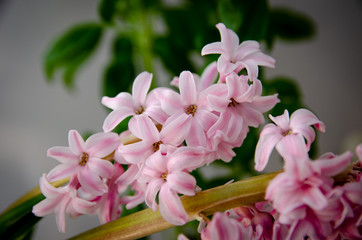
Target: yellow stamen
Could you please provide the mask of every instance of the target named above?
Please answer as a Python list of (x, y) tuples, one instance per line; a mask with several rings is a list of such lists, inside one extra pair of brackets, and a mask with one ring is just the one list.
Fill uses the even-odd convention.
[(146, 109), (142, 106), (137, 110), (136, 111), (137, 116), (138, 115), (142, 114), (145, 110)]
[(191, 114), (193, 117), (197, 109), (197, 106), (195, 105), (191, 105), (187, 107), (185, 111), (189, 116)]
[(158, 141), (158, 142), (153, 143), (153, 148), (154, 152), (157, 152), (159, 149), (160, 144), (164, 144), (163, 143), (162, 141)]
[(84, 166), (87, 162), (89, 158), (89, 155), (87, 153), (83, 153), (81, 157), (81, 162), (80, 160), (79, 165)]
[(234, 98), (230, 98), (230, 103), (229, 101), (228, 107), (229, 107), (233, 106), (234, 107), (239, 104), (237, 101), (236, 102)]

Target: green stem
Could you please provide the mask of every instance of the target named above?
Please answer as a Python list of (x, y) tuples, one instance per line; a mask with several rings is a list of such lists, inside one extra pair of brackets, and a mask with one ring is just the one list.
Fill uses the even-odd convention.
[[(217, 211), (223, 211), (243, 205), (248, 205), (264, 200), (264, 194), (270, 180), (271, 180), (281, 171), (253, 177), (233, 183), (206, 190), (198, 193), (194, 196), (185, 196), (181, 197), (185, 209), (191, 222), (199, 217), (201, 213), (207, 216), (212, 214)], [(134, 239), (142, 237), (171, 228), (173, 225), (164, 220), (158, 211), (154, 213), (150, 208), (124, 217), (119, 219), (95, 228), (76, 236), (70, 239), (76, 240), (81, 239), (104, 239), (111, 240), (115, 239), (119, 240)]]

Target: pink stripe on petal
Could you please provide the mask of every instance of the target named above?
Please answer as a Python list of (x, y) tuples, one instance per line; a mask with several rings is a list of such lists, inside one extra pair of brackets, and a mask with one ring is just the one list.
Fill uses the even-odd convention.
[(100, 195), (106, 192), (107, 192), (108, 188), (106, 184), (100, 179), (100, 177), (92, 173), (86, 165), (79, 170), (78, 174), (78, 178), (82, 188), (86, 191), (95, 195)]
[(70, 201), (70, 199), (67, 195), (67, 197), (65, 197), (61, 200), (59, 205), (59, 209), (57, 209), (56, 214), (56, 221), (58, 228), (59, 232), (65, 232), (65, 215), (66, 209)]
[(147, 93), (150, 87), (152, 79), (152, 74), (145, 71), (139, 74), (134, 81), (132, 88), (132, 95), (134, 103), (136, 107), (140, 107), (141, 106), (145, 104)]
[(175, 225), (183, 225), (188, 221), (188, 217), (186, 212), (179, 197), (176, 192), (172, 190), (166, 184), (161, 187), (161, 189), (159, 195), (159, 210), (163, 218), (169, 222)]
[(96, 202), (90, 202), (80, 198), (74, 198), (72, 201), (72, 206), (77, 213), (83, 214), (87, 214), (91, 213), (94, 206), (95, 206)]
[(127, 107), (122, 107), (110, 113), (106, 118), (103, 124), (103, 129), (105, 132), (109, 132), (115, 128), (115, 127), (127, 117), (135, 114), (133, 109), (131, 109)]
[(121, 92), (115, 97), (103, 97), (101, 101), (103, 105), (113, 110), (120, 109), (118, 108), (124, 107), (133, 108), (133, 100), (131, 94), (130, 94), (127, 92)]
[(258, 171), (262, 171), (268, 163), (270, 155), (276, 144), (282, 139), (282, 135), (278, 134), (263, 134), (265, 135), (261, 135), (257, 144), (255, 152), (255, 169)]
[(269, 115), (269, 118), (279, 127), (284, 130), (289, 130), (290, 128), (290, 123), (289, 114), (288, 110), (285, 110), (283, 114), (283, 115), (278, 116), (274, 117), (271, 115)]
[(185, 172), (181, 171), (177, 171), (175, 172), (169, 173), (166, 180), (169, 187), (178, 193), (186, 195), (191, 196), (195, 195), (195, 191), (194, 189), (196, 185), (196, 182), (195, 178), (191, 175)]
[(159, 136), (159, 132), (157, 128), (151, 119), (147, 116), (143, 115), (138, 115), (140, 116), (135, 116), (138, 132), (138, 133), (139, 134), (135, 135), (143, 140), (154, 143), (154, 142), (158, 142), (160, 138)]
[(153, 150), (152, 143), (144, 141), (140, 141), (140, 142), (133, 143), (128, 145), (123, 145), (118, 148), (118, 151), (121, 156), (128, 162), (133, 164), (137, 164), (141, 162), (144, 162), (148, 156), (150, 156), (153, 152)]
[(34, 214), (35, 215), (39, 217), (43, 217), (48, 215), (54, 212), (55, 207), (57, 206), (61, 197), (59, 198), (55, 198), (49, 199), (47, 198), (38, 203), (39, 204), (34, 205), (32, 211)]
[(320, 210), (327, 206), (328, 204), (328, 202), (326, 196), (318, 189), (314, 187), (313, 187), (308, 190), (304, 192), (303, 202), (313, 209), (316, 210)]
[(51, 185), (48, 181), (46, 177), (46, 176), (45, 172), (40, 179), (39, 183), (41, 191), (44, 196), (48, 198), (54, 198), (58, 197), (61, 193), (59, 190), (62, 188), (56, 188)]
[(319, 120), (313, 113), (306, 109), (298, 109), (291, 115), (290, 124), (291, 128), (297, 127), (298, 126), (302, 126), (317, 125), (320, 131), (324, 132), (325, 130), (325, 128), (324, 123)]
[(76, 161), (78, 161), (79, 157), (80, 156), (76, 154), (71, 151), (69, 147), (60, 147), (56, 146), (56, 147), (49, 148), (47, 152), (47, 156), (55, 159), (62, 163), (68, 163)]
[(67, 177), (71, 177), (76, 174), (79, 168), (80, 167), (78, 163), (72, 163), (70, 164), (63, 164), (59, 165), (54, 168), (48, 173), (47, 177), (50, 181), (54, 181), (62, 179)]
[(68, 138), (69, 146), (72, 152), (78, 155), (81, 155), (85, 150), (85, 144), (83, 139), (79, 133), (75, 130), (70, 130), (68, 136)]
[(193, 76), (191, 72), (187, 71), (182, 71), (184, 72), (181, 72), (179, 80), (179, 86), (182, 104), (186, 107), (188, 107), (188, 106), (196, 103), (197, 99), (197, 95), (195, 82)]
[(118, 134), (109, 132), (111, 133), (97, 133), (91, 136), (87, 139), (85, 143), (86, 147), (86, 153), (88, 153), (90, 157), (95, 157), (102, 158), (107, 156), (113, 152), (120, 144), (120, 139), (118, 135)]
[(92, 172), (92, 174), (95, 174), (101, 177), (107, 178), (109, 179), (113, 176), (113, 172), (114, 168), (112, 163), (106, 160), (101, 159), (97, 158), (89, 158), (88, 162), (86, 164)]
[(205, 45), (202, 49), (201, 54), (202, 56), (210, 54), (220, 54), (224, 51), (223, 48), (223, 44), (220, 42), (216, 42)]
[(162, 186), (166, 183), (165, 182), (163, 179), (159, 178), (160, 179), (155, 179), (150, 182), (147, 186), (147, 188), (145, 194), (145, 201), (146, 203), (153, 211), (157, 211), (158, 207), (158, 205), (156, 201), (156, 198), (157, 194)]
[(166, 121), (161, 130), (160, 135), (161, 141), (165, 144), (170, 144), (174, 146), (178, 146), (179, 145), (184, 141), (189, 131), (190, 125), (191, 127), (192, 116), (186, 114), (182, 114), (180, 115), (175, 115), (175, 117), (171, 117)]
[(330, 159), (319, 159), (315, 161), (311, 162), (311, 164), (319, 170), (321, 175), (330, 177), (338, 174), (344, 171), (348, 166), (352, 160), (354, 154), (350, 151), (348, 151), (340, 155)]

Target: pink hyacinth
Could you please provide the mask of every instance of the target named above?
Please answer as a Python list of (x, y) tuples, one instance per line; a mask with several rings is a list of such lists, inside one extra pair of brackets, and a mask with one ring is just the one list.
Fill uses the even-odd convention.
[(75, 218), (83, 214), (92, 213), (94, 209), (96, 203), (94, 202), (87, 201), (79, 197), (77, 193), (78, 182), (76, 178), (73, 177), (68, 185), (61, 187), (56, 188), (51, 185), (46, 177), (46, 174), (44, 174), (40, 180), (40, 187), (41, 191), (46, 198), (34, 206), (32, 212), (37, 216), (42, 217), (50, 214), (54, 212), (56, 216), (56, 221), (58, 228), (59, 232), (65, 232), (65, 215)]
[(225, 25), (220, 23), (215, 26), (219, 29), (221, 37), (221, 42), (216, 42), (208, 44), (204, 46), (201, 53), (202, 55), (213, 54), (221, 54), (217, 62), (217, 67), (220, 74), (220, 81), (223, 82), (226, 76), (232, 72), (239, 73), (243, 68), (247, 69), (248, 75), (252, 81), (258, 77), (258, 65), (270, 67), (274, 67), (275, 63), (275, 60), (261, 52), (260, 47), (258, 42), (254, 41), (248, 41), (242, 42), (239, 46), (239, 39), (236, 33), (229, 29), (227, 29)]
[[(127, 117), (137, 115), (145, 115), (150, 117), (157, 122), (162, 123), (166, 120), (167, 116), (165, 114), (160, 108), (157, 101), (153, 98), (151, 92), (148, 96), (147, 93), (150, 87), (152, 78), (152, 74), (147, 72), (143, 72), (138, 75), (134, 81), (132, 89), (132, 95), (126, 92), (121, 92), (115, 97), (102, 97), (102, 103), (113, 110), (106, 118), (103, 125), (103, 129), (106, 133), (112, 130), (121, 122)], [(132, 124), (132, 118), (129, 123)]]
[[(146, 163), (139, 178), (139, 181), (148, 183), (145, 194), (145, 203), (155, 211), (159, 208), (161, 214), (166, 220), (175, 225), (183, 225), (189, 220), (178, 194), (182, 194), (190, 196), (195, 195), (196, 179), (188, 172), (203, 164), (203, 153), (187, 147), (183, 147), (178, 149), (169, 156), (156, 152)], [(159, 204), (157, 204), (156, 197), (158, 193)]]
[(71, 130), (68, 135), (69, 147), (53, 147), (47, 150), (47, 155), (61, 162), (61, 164), (52, 169), (47, 176), (50, 181), (54, 181), (68, 177), (76, 176), (84, 190), (95, 195), (100, 195), (107, 192), (108, 187), (101, 178), (108, 178), (112, 177), (113, 171), (113, 164), (107, 160), (101, 159), (112, 153), (117, 148), (120, 143), (119, 136), (115, 133), (98, 133), (91, 136), (84, 142), (84, 141), (80, 135), (76, 130)]
[(269, 157), (274, 147), (282, 144), (287, 145), (289, 144), (291, 138), (300, 138), (302, 143), (306, 140), (305, 146), (308, 151), (311, 144), (315, 138), (315, 133), (313, 129), (310, 125), (314, 125), (318, 130), (324, 132), (325, 128), (324, 124), (312, 113), (308, 110), (304, 109), (297, 109), (289, 119), (289, 114), (287, 110), (285, 110), (284, 114), (276, 117), (269, 115), (271, 119), (275, 124), (270, 123), (265, 126), (262, 131), (258, 142), (256, 147), (255, 156), (255, 169), (258, 171), (262, 171), (268, 163)]

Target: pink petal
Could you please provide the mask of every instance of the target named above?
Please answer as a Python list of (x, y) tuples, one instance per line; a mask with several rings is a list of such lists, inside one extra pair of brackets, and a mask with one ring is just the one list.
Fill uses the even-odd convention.
[(48, 215), (54, 212), (55, 207), (59, 204), (59, 199), (60, 201), (61, 197), (57, 198), (55, 198), (49, 199), (47, 198), (45, 199), (33, 206), (32, 212), (37, 216), (39, 217), (43, 217)]
[(348, 151), (343, 154), (330, 159), (319, 159), (315, 161), (312, 162), (312, 165), (319, 171), (321, 175), (330, 177), (338, 174), (342, 172), (347, 168), (351, 161), (353, 157), (353, 153), (350, 151)]
[(181, 72), (179, 80), (179, 86), (182, 104), (187, 107), (190, 105), (195, 104), (197, 100), (196, 86), (195, 83), (192, 73), (188, 71), (184, 71), (182, 72)]
[(170, 144), (175, 146), (179, 146), (185, 139), (189, 131), (191, 124), (192, 118), (190, 115), (184, 114), (180, 114), (182, 115), (175, 115), (175, 117), (170, 117), (165, 123), (162, 128), (160, 133), (160, 137), (161, 141), (165, 144)]
[(70, 201), (70, 198), (67, 196), (62, 199), (59, 204), (59, 209), (57, 209), (56, 214), (56, 221), (58, 228), (59, 232), (65, 232), (65, 215), (66, 209)]
[(288, 131), (290, 128), (290, 122), (288, 110), (285, 110), (283, 114), (283, 115), (278, 116), (274, 117), (271, 115), (269, 115), (269, 118), (279, 127), (285, 131)]
[(133, 108), (133, 100), (131, 94), (130, 94), (127, 92), (121, 92), (115, 97), (103, 97), (101, 101), (103, 105), (113, 110), (116, 110), (123, 107)]
[(197, 85), (198, 85), (198, 90), (201, 91), (205, 89), (211, 85), (216, 81), (218, 73), (217, 70), (217, 66), (216, 62), (212, 62), (205, 68), (201, 76)]
[(249, 55), (258, 51), (260, 51), (260, 45), (257, 41), (251, 40), (247, 40), (249, 41), (243, 41), (238, 47), (238, 48), (236, 52), (236, 59), (241, 60), (248, 56)]
[(137, 164), (141, 162), (144, 162), (148, 156), (150, 156), (153, 152), (152, 143), (144, 141), (140, 141), (140, 142), (133, 143), (128, 145), (124, 145), (119, 147), (118, 151), (123, 157), (126, 161), (133, 164)]
[(130, 185), (132, 183), (139, 171), (140, 170), (138, 165), (134, 164), (131, 164), (125, 172), (117, 178), (116, 183), (116, 184), (123, 185)]
[(223, 44), (224, 52), (229, 59), (230, 57), (230, 60), (234, 60), (235, 59), (231, 59), (239, 45), (239, 39), (236, 33), (229, 29), (227, 29), (225, 25), (221, 23), (218, 23), (216, 26), (218, 29), (220, 33), (221, 37), (221, 43)]
[(161, 187), (162, 186), (166, 183), (165, 182), (163, 179), (159, 178), (160, 179), (155, 179), (150, 182), (147, 186), (147, 188), (145, 194), (145, 201), (146, 203), (153, 211), (157, 211), (158, 207), (158, 205), (156, 201), (156, 197)]
[(261, 135), (257, 144), (255, 152), (255, 169), (258, 171), (262, 171), (265, 167), (268, 162), (271, 153), (277, 143), (283, 138), (282, 135), (278, 134), (265, 134)]
[(303, 202), (313, 209), (318, 210), (320, 210), (327, 206), (328, 202), (326, 198), (322, 192), (318, 189), (314, 187), (313, 187), (308, 190), (304, 192)]
[(89, 155), (93, 157), (102, 158), (107, 156), (113, 152), (120, 144), (120, 139), (117, 133), (96, 133), (88, 138), (86, 141), (86, 151)]
[(299, 126), (295, 128), (294, 127), (292, 131), (293, 133), (302, 135), (306, 140), (306, 144), (308, 151), (315, 138), (315, 132), (313, 128), (309, 126)]
[(159, 136), (160, 134), (157, 128), (154, 123), (148, 116), (142, 115), (138, 115), (134, 117), (134, 121), (130, 127), (131, 132), (137, 137), (148, 142), (155, 143), (153, 142), (158, 142), (160, 138)]
[(79, 133), (75, 130), (70, 130), (68, 135), (68, 139), (70, 150), (74, 153), (78, 155), (82, 155), (83, 152), (85, 152), (85, 144), (83, 139)]
[(92, 171), (92, 173), (97, 175), (101, 177), (108, 178), (108, 179), (112, 177), (114, 168), (112, 163), (107, 160), (105, 160), (97, 158), (89, 158), (88, 162), (86, 164), (88, 168)]
[(215, 43), (211, 43), (206, 45), (202, 48), (201, 54), (202, 56), (210, 54), (221, 54), (223, 51), (223, 44), (220, 42), (213, 42)]
[(51, 185), (48, 181), (46, 177), (46, 176), (45, 172), (40, 179), (39, 183), (41, 191), (44, 196), (48, 198), (54, 198), (58, 197), (61, 193), (59, 188), (56, 188)]
[(176, 172), (169, 173), (166, 180), (169, 187), (178, 193), (186, 195), (191, 196), (195, 195), (195, 190), (196, 182), (195, 178), (191, 175), (185, 172), (181, 171), (174, 171)]
[(290, 124), (290, 125), (292, 129), (295, 127), (300, 126), (304, 126), (315, 125), (315, 127), (319, 130), (323, 132), (325, 132), (325, 127), (324, 123), (319, 120), (313, 113), (306, 109), (298, 109), (291, 115)]
[(167, 185), (168, 184), (164, 184), (161, 188), (159, 195), (159, 210), (163, 218), (169, 222), (175, 225), (183, 225), (188, 221), (188, 217), (180, 199), (175, 191), (171, 190)]
[(229, 105), (230, 100), (225, 98), (226, 97), (222, 97), (214, 95), (210, 95), (207, 97), (210, 103), (210, 107), (214, 110), (218, 112), (223, 112), (227, 109), (228, 103)]
[(79, 155), (76, 154), (71, 151), (69, 147), (60, 147), (56, 146), (58, 147), (53, 147), (48, 149), (47, 154), (47, 156), (51, 157), (57, 160), (62, 163), (78, 162), (79, 160)]
[(147, 93), (150, 87), (152, 79), (152, 74), (151, 74), (147, 72), (143, 72), (139, 74), (134, 81), (132, 89), (132, 95), (134, 103), (136, 107), (140, 107), (141, 106), (145, 104)]
[(73, 163), (69, 164), (62, 164), (55, 167), (48, 173), (47, 177), (50, 181), (54, 181), (66, 178), (67, 177), (71, 177), (76, 174), (80, 166), (79, 167), (79, 163)]
[(186, 170), (190, 171), (194, 169), (199, 167), (204, 164), (205, 156), (205, 151), (203, 148), (189, 147), (180, 147), (173, 153), (172, 153), (167, 164), (167, 169), (171, 172), (177, 171), (180, 170)]
[(83, 214), (87, 214), (91, 213), (94, 206), (95, 206), (96, 202), (90, 202), (80, 198), (74, 198), (71, 203), (74, 210), (78, 213)]
[(147, 106), (146, 109), (144, 113), (145, 115), (150, 117), (153, 120), (161, 124), (165, 124), (164, 123), (167, 119), (169, 116), (167, 113), (162, 110), (161, 106), (157, 105), (149, 105), (151, 106)]
[(101, 195), (106, 192), (107, 192), (108, 188), (106, 184), (101, 180), (99, 176), (95, 175), (86, 165), (79, 170), (78, 174), (78, 178), (81, 185), (84, 190), (95, 195)]
[(206, 138), (206, 134), (203, 127), (202, 126), (195, 118), (193, 118), (188, 133), (186, 137), (186, 142), (188, 146), (201, 146), (206, 147), (206, 142), (207, 142)]
[(162, 110), (168, 114), (168, 115), (179, 114), (184, 112), (184, 107), (181, 102), (181, 96), (177, 93), (174, 91), (167, 89), (168, 90), (164, 90), (161, 92), (157, 92), (157, 95), (161, 102), (161, 106)]
[(134, 114), (134, 110), (127, 107), (122, 107), (118, 109), (111, 112), (106, 118), (103, 124), (103, 129), (105, 132), (109, 132), (114, 129), (117, 125), (125, 119), (125, 118)]

